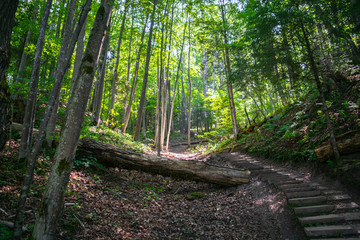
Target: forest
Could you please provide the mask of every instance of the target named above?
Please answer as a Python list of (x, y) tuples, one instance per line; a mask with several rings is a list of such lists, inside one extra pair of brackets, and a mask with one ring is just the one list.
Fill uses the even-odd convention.
[[(290, 219), (296, 201), (271, 177), (265, 177), (268, 166), (286, 166), (291, 173), (301, 167), (339, 182), (348, 190), (354, 204), (360, 203), (360, 2), (356, 0), (296, 0), (132, 0), (1, 0), (0, 5), (0, 165), (0, 239), (136, 239), (281, 239), (309, 239), (313, 237), (339, 237), (360, 237), (360, 214), (357, 208), (343, 219), (350, 219), (352, 232), (341, 228), (317, 235), (314, 224), (301, 224), (289, 220), (292, 230), (285, 231), (280, 227), (272, 229), (272, 215), (279, 226), (282, 219)], [(283, 194), (283, 210), (271, 214), (271, 203), (264, 200), (272, 194), (271, 183)], [(299, 197), (325, 197), (331, 203), (335, 198), (319, 189), (306, 189)], [(262, 208), (248, 212), (239, 209), (252, 208), (252, 202), (262, 202)], [(255, 224), (262, 214), (260, 210), (269, 212), (262, 217), (263, 226)], [(286, 179), (292, 185), (297, 178)], [(282, 172), (272, 169), (271, 175)], [(259, 164), (257, 158), (265, 159)], [(243, 219), (250, 219), (246, 225)]]

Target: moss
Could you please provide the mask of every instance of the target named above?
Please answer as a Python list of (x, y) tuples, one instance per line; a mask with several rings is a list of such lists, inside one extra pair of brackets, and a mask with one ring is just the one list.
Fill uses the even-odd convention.
[(69, 171), (71, 167), (70, 163), (65, 159), (62, 159), (62, 161), (61, 159), (57, 168), (57, 170), (56, 170), (59, 175), (64, 171)]
[(46, 216), (47, 212), (47, 199), (45, 198), (43, 198), (38, 209), (38, 213), (40, 217)]

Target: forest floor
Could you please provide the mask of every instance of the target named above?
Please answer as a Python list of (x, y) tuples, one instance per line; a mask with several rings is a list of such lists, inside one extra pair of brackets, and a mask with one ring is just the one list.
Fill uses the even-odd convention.
[[(190, 181), (178, 180), (158, 175), (153, 175), (138, 171), (113, 168), (106, 168), (100, 165), (89, 167), (78, 167), (71, 173), (70, 182), (66, 193), (64, 214), (59, 227), (56, 239), (205, 239), (266, 239), (270, 240), (275, 239), (301, 240), (306, 238), (302, 227), (297, 220), (287, 202), (284, 193), (271, 184), (255, 176), (251, 177), (250, 182), (236, 187), (220, 187), (212, 184)], [(18, 195), (21, 188), (21, 170), (15, 168), (18, 144), (14, 144), (12, 150), (1, 154), (2, 163), (0, 169), (0, 220), (12, 222), (14, 218)], [(35, 220), (35, 214), (43, 192), (50, 166), (48, 157), (40, 160), (26, 209), (25, 226), (30, 230), (25, 234), (29, 235)], [(203, 155), (186, 152), (188, 145), (176, 142), (164, 156), (181, 159), (207, 161), (212, 164), (228, 166), (230, 164), (227, 153), (208, 155)], [(340, 183), (330, 182), (321, 176), (310, 171), (306, 168), (295, 168), (290, 165), (281, 165), (291, 172), (297, 172), (312, 178), (322, 179), (332, 185)], [(0, 224), (0, 239), (10, 239), (10, 230)], [(267, 165), (274, 165), (272, 161), (261, 159), (256, 159)], [(358, 196), (351, 196), (358, 201)]]
[[(158, 175), (152, 175), (134, 170), (130, 171), (116, 168), (76, 168), (71, 174), (70, 182), (66, 193), (64, 215), (59, 226), (59, 232), (56, 239), (250, 239), (277, 239), (305, 239), (304, 233), (287, 204), (284, 194), (267, 183), (255, 177), (251, 178), (250, 183), (234, 187), (220, 187), (212, 184), (180, 180), (176, 180)], [(17, 197), (21, 188), (21, 177), (20, 170), (9, 171), (10, 166), (15, 164), (17, 145), (13, 145), (13, 150), (0, 156), (3, 160), (0, 171), (0, 220), (13, 222), (17, 201)], [(47, 178), (49, 165), (44, 163), (49, 159), (42, 159), (36, 174), (29, 199), (27, 203), (25, 225), (29, 230), (33, 227), (35, 216)], [(204, 156), (185, 153), (187, 145), (177, 144), (167, 156), (171, 157), (197, 160)], [(207, 156), (207, 160), (212, 160), (226, 164), (226, 155), (211, 156)], [(0, 227), (0, 239), (9, 239), (10, 231), (5, 227)]]

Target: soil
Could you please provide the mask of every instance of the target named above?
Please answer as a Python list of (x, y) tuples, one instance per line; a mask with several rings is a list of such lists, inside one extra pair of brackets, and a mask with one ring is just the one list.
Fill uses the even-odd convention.
[[(251, 178), (250, 183), (234, 187), (225, 188), (210, 184), (190, 181), (176, 180), (158, 175), (152, 175), (137, 171), (131, 171), (114, 168), (89, 168), (74, 169), (71, 175), (69, 186), (66, 194), (64, 215), (59, 226), (57, 239), (207, 239), (262, 239), (275, 240), (284, 239), (299, 240), (305, 238), (304, 232), (287, 205), (284, 194), (270, 185), (256, 178)], [(21, 187), (21, 180), (13, 175), (11, 181), (1, 181), (0, 190), (0, 219), (12, 222), (14, 218), (17, 196)], [(41, 168), (37, 172), (29, 199), (27, 204), (25, 224), (30, 230), (34, 223), (36, 210), (39, 203), (46, 179), (47, 172)], [(185, 144), (171, 148), (173, 152), (166, 155), (178, 158), (193, 159), (199, 159), (200, 155), (183, 153)], [(226, 154), (213, 158), (208, 156), (207, 160), (216, 159), (226, 164)], [(10, 153), (0, 156), (9, 161), (14, 161), (15, 157)], [(0, 168), (0, 176), (4, 169)]]

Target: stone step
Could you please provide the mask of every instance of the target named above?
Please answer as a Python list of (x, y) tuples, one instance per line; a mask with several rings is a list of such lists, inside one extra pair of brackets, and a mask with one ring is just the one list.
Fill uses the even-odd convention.
[(346, 211), (359, 209), (360, 207), (357, 203), (353, 202), (349, 202), (351, 203), (339, 203), (335, 205), (335, 210), (338, 212), (342, 212)]
[(295, 192), (285, 193), (288, 199), (289, 198), (293, 198), (306, 197), (310, 197), (319, 196), (321, 194), (320, 191), (316, 190), (312, 191), (303, 191)]
[(296, 198), (288, 199), (288, 203), (290, 204), (301, 205), (315, 204), (319, 204), (323, 203), (327, 201), (327, 198), (324, 196), (316, 196), (314, 197), (310, 197)]
[[(309, 184), (294, 180), (296, 181), (293, 183), (286, 183), (279, 185), (279, 188), (285, 191), (289, 189), (297, 188), (306, 187), (312, 187)], [(294, 181), (293, 179), (292, 181)]]
[(301, 224), (307, 224), (326, 223), (334, 222), (347, 221), (351, 221), (360, 220), (360, 212), (349, 212), (351, 213), (347, 213), (333, 214), (325, 215), (306, 217), (300, 217), (299, 220)]
[(316, 188), (312, 187), (300, 187), (298, 188), (290, 188), (283, 191), (286, 193), (298, 192), (311, 191), (316, 190)]
[(321, 192), (325, 195), (340, 195), (344, 194), (344, 192), (337, 190), (326, 190)]
[(354, 226), (344, 225), (332, 225), (330, 226), (324, 226), (310, 227), (306, 227), (304, 228), (305, 232), (308, 237), (320, 237), (324, 236), (329, 237), (335, 237), (339, 236), (353, 235), (357, 234), (357, 230), (352, 227)]
[(334, 205), (318, 205), (316, 206), (296, 207), (294, 209), (295, 214), (300, 215), (312, 215), (322, 213), (327, 213), (332, 211), (336, 208), (335, 207)]
[(331, 201), (338, 201), (347, 200), (351, 200), (351, 197), (349, 195), (345, 194), (341, 195), (333, 195), (327, 196), (327, 199)]

